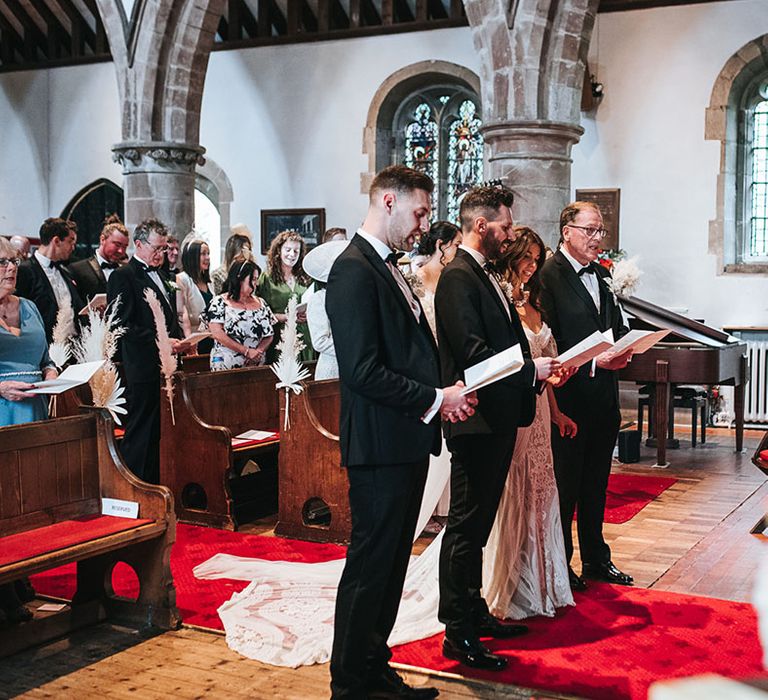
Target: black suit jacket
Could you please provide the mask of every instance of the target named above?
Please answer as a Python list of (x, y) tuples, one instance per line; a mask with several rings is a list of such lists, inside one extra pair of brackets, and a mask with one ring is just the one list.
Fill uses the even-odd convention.
[[(52, 331), (56, 324), (58, 311), (58, 303), (45, 271), (36, 257), (32, 255), (29, 259), (23, 261), (18, 270), (16, 292), (19, 296), (29, 299), (35, 303), (43, 319), (48, 343), (52, 342)], [(78, 328), (78, 314), (85, 305), (68, 271), (63, 266), (60, 270), (71, 296), (71, 304), (75, 321), (75, 328)]]
[[(138, 382), (157, 381), (160, 375), (158, 350), (156, 343), (156, 329), (153, 314), (144, 297), (144, 291), (148, 288), (153, 290), (162, 304), (166, 325), (170, 336), (179, 339), (183, 337), (178, 321), (175, 302), (175, 293), (170, 293), (170, 302), (150, 278), (144, 266), (133, 257), (127, 264), (115, 270), (110, 276), (107, 287), (108, 302), (112, 303), (115, 298), (120, 299), (117, 315), (118, 323), (127, 330), (120, 340), (120, 351), (127, 382)], [(160, 271), (161, 278), (165, 279)]]
[(103, 271), (95, 255), (89, 258), (75, 262), (68, 266), (68, 270), (76, 285), (81, 296), (84, 300), (89, 301), (95, 296), (107, 292), (107, 281)]
[(435, 306), (443, 383), (448, 385), (464, 379), (464, 373), (467, 368), (519, 343), (526, 361), (522, 369), (510, 377), (479, 390), (475, 415), (460, 424), (445, 423), (446, 438), (470, 434), (509, 434), (519, 427), (530, 425), (535, 413), (536, 389), (534, 385), (536, 374), (528, 343), (516, 310), (503, 302), (484, 270), (470, 254), (460, 249), (453, 261), (444, 268), (439, 279), (435, 296)]
[(420, 420), (434, 402), (440, 382), (437, 348), (423, 312), (418, 322), (387, 266), (371, 245), (357, 234), (333, 265), (327, 286), (326, 307), (331, 326), (339, 368), (341, 393), (340, 444), (343, 464), (347, 466), (399, 464), (418, 461), (440, 452), (439, 415), (427, 425)]
[[(540, 275), (542, 290), (540, 299), (545, 320), (551, 328), (560, 353), (564, 352), (594, 332), (612, 330), (616, 340), (627, 332), (622, 319), (621, 312), (606, 282), (611, 274), (598, 263), (590, 263), (598, 278), (601, 307), (599, 313), (590, 294), (566, 257), (558, 250), (543, 266)], [(561, 410), (574, 419), (592, 414), (596, 407), (605, 407), (615, 414), (618, 410), (618, 388), (616, 372), (596, 368), (594, 377), (590, 377), (591, 363), (586, 363), (557, 393), (558, 404)]]

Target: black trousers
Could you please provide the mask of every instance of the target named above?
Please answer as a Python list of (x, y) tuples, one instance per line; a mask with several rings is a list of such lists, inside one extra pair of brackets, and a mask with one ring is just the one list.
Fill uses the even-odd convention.
[(572, 523), (575, 509), (577, 512), (577, 530), (582, 563), (599, 564), (610, 561), (611, 556), (610, 549), (603, 536), (603, 522), (607, 488), (613, 453), (620, 425), (620, 414), (610, 410), (607, 416), (598, 412), (593, 415), (571, 416), (578, 424), (578, 435), (574, 438), (563, 438), (555, 428), (552, 432), (552, 443), (555, 473), (559, 494), (560, 508), (567, 562), (571, 560), (573, 552)]
[(120, 452), (128, 468), (139, 478), (147, 483), (159, 484), (160, 442), (160, 379), (156, 381), (127, 383), (128, 394), (127, 401), (127, 415), (125, 425), (125, 434), (120, 446)]
[(427, 475), (428, 462), (426, 458), (420, 462), (382, 466), (357, 466), (348, 468), (350, 505), (352, 525), (351, 539), (336, 599), (333, 646), (330, 665), (332, 698), (364, 698), (367, 683), (380, 675), (392, 657), (387, 642), (396, 619)]
[(481, 598), (482, 576), (482, 552), (492, 528), (508, 472), (516, 438), (516, 432), (510, 435), (475, 435), (455, 437), (447, 442), (451, 453), (451, 499), (449, 513), (441, 549), (439, 578), (440, 598), (438, 617), (446, 626), (446, 633), (449, 637), (462, 638), (475, 636), (475, 621), (488, 612), (487, 603)]

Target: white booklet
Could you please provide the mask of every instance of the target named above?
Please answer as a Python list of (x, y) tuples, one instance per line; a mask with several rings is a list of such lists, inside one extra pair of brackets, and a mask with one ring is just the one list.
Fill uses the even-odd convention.
[(195, 345), (201, 341), (211, 336), (210, 331), (197, 331), (199, 332), (194, 332), (185, 338), (183, 340), (191, 345)]
[(460, 392), (464, 395), (501, 380), (517, 372), (522, 368), (524, 361), (520, 345), (517, 344), (485, 360), (470, 367), (465, 370), (465, 388)]
[(278, 433), (270, 431), (254, 430), (246, 431), (232, 438), (231, 443), (233, 447), (237, 447), (246, 443), (250, 443), (256, 441), (261, 441), (277, 437)]
[(77, 386), (87, 383), (91, 378), (104, 364), (104, 360), (96, 361), (68, 366), (56, 379), (34, 382), (34, 388), (27, 390), (29, 393), (38, 394), (59, 394)]
[(79, 313), (80, 316), (88, 316), (89, 310), (94, 309), (102, 308), (106, 307), (107, 301), (107, 296), (104, 292), (93, 296), (83, 308)]
[(604, 334), (599, 331), (595, 332), (566, 351), (562, 353), (556, 358), (564, 368), (579, 367), (585, 364), (604, 352), (612, 348), (612, 343), (608, 340)]
[(634, 354), (641, 354), (645, 352), (671, 332), (668, 328), (656, 331), (640, 330), (631, 330), (616, 342), (611, 349), (611, 353), (615, 355), (620, 355), (631, 349)]

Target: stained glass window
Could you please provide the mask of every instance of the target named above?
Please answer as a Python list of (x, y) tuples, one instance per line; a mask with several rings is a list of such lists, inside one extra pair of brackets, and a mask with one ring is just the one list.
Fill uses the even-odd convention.
[(408, 96), (401, 104), (394, 117), (393, 130), (395, 148), (391, 162), (399, 162), (424, 172), (430, 176), (435, 184), (432, 199), (432, 220), (441, 219), (458, 222), (459, 196), (472, 186), (483, 180), (483, 138), (480, 131), (482, 125), (478, 97), (464, 86), (447, 86), (443, 85), (421, 90)]
[(768, 99), (757, 104), (753, 111), (752, 138), (750, 146), (750, 153), (752, 166), (749, 193), (749, 206), (750, 210), (748, 256), (754, 258), (768, 257)]

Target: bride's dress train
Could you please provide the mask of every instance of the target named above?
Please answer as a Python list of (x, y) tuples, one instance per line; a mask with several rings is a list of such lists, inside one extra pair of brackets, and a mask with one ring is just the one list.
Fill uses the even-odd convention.
[[(484, 556), (484, 594), (493, 613), (500, 617), (521, 618), (539, 614), (552, 615), (556, 607), (574, 604), (569, 587), (549, 438), (549, 410), (546, 395), (538, 396), (536, 416), (531, 427), (518, 431), (515, 453), (497, 516)], [(230, 648), (250, 658), (274, 665), (293, 667), (329, 661), (333, 637), (333, 620), (336, 592), (345, 559), (319, 563), (269, 561), (219, 554), (193, 569), (197, 578), (226, 578), (252, 582), (218, 609)], [(411, 557), (398, 616), (388, 643), (392, 646), (429, 637), (445, 629), (437, 618), (439, 595), (438, 574), (442, 531), (418, 557)], [(432, 459), (415, 537), (422, 532), (449, 479), (450, 456), (444, 445), (441, 456)], [(546, 326), (537, 334), (528, 333), (533, 356), (552, 351), (551, 334)]]

